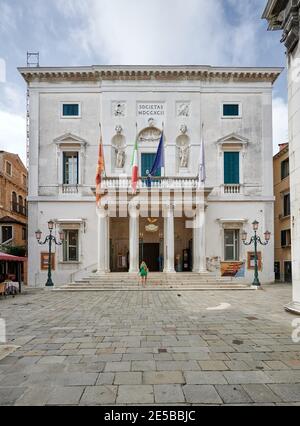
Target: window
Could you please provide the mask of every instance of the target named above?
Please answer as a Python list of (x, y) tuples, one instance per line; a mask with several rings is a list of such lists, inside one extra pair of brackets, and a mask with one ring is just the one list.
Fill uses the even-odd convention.
[(227, 185), (239, 184), (240, 182), (240, 153), (238, 152), (224, 152), (224, 184)]
[(283, 213), (284, 217), (290, 216), (291, 212), (290, 198), (290, 194), (285, 194), (283, 200)]
[(287, 247), (291, 246), (291, 230), (285, 230), (281, 231), (281, 247)]
[(290, 173), (289, 168), (289, 159), (284, 160), (281, 164), (281, 178), (282, 180), (288, 177)]
[(12, 176), (12, 164), (10, 162), (6, 161), (6, 173), (10, 176)]
[(80, 107), (79, 103), (64, 103), (62, 106), (62, 116), (65, 117), (79, 117), (80, 115)]
[[(154, 164), (155, 158), (156, 158), (156, 154), (154, 153), (142, 153), (141, 158), (141, 176), (143, 177), (147, 177), (149, 174)], [(161, 175), (161, 170), (159, 169), (156, 174), (155, 176), (158, 177), (162, 176)]]
[(65, 230), (65, 238), (63, 246), (63, 261), (66, 262), (77, 262), (79, 261), (79, 257), (78, 240), (79, 234), (78, 230)]
[(223, 104), (223, 117), (240, 117), (240, 105), (238, 104)]
[(18, 206), (17, 195), (14, 191), (12, 194), (12, 211), (17, 213), (18, 211)]
[(24, 226), (22, 229), (22, 240), (25, 241), (27, 240), (27, 230)]
[(22, 177), (23, 186), (27, 186), (27, 176), (23, 174)]
[(63, 184), (66, 185), (78, 185), (79, 183), (79, 156), (78, 152), (64, 152), (63, 155)]
[(5, 243), (11, 240), (12, 240), (13, 236), (13, 230), (12, 226), (2, 226), (2, 234), (1, 243)]
[(225, 247), (224, 254), (225, 252), (224, 260), (227, 261), (239, 261), (239, 254), (240, 236), (240, 232), (241, 231), (232, 229), (228, 230), (230, 229), (224, 231), (224, 239)]

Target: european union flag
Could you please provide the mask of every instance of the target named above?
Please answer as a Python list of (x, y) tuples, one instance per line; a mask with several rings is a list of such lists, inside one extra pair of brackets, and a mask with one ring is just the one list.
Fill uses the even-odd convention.
[(165, 161), (164, 142), (164, 133), (162, 133), (158, 149), (153, 166), (148, 176), (147, 182), (147, 186), (151, 188), (151, 181), (152, 177), (156, 175), (156, 174), (161, 168), (165, 167)]

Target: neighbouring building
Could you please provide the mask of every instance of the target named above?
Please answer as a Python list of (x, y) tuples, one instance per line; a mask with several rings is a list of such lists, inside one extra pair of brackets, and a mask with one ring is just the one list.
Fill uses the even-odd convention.
[(269, 23), (269, 30), (283, 30), (283, 34), (282, 41), (286, 49), (287, 54), (288, 72), (288, 90), (289, 112), (289, 150), (290, 160), (291, 216), (292, 227), (291, 228), (292, 252), (293, 290), (293, 301), (286, 308), (296, 313), (300, 313), (300, 213), (300, 113), (300, 45), (299, 41), (300, 37), (300, 0), (268, 0), (263, 16)]
[[(47, 276), (47, 248), (38, 245), (34, 233), (39, 227), (45, 237), (48, 220), (54, 220), (54, 235), (63, 230), (65, 237), (64, 245), (53, 248), (54, 280), (56, 284), (68, 283), (84, 274), (96, 272), (99, 276), (115, 272), (136, 274), (142, 258), (147, 261), (150, 270), (169, 274), (184, 271), (232, 278), (247, 283), (253, 280), (253, 247), (243, 245), (242, 234), (245, 230), (250, 237), (253, 233), (252, 223), (258, 219), (260, 235), (268, 229), (274, 236), (274, 208), (272, 130), (272, 87), (283, 69), (279, 68), (230, 68), (203, 66), (93, 66), (64, 68), (19, 68), (20, 73), (28, 85), (30, 98), (29, 213), (29, 282), (31, 286), (44, 286)], [(102, 184), (104, 195), (101, 207), (96, 210), (95, 195), (95, 180), (100, 134), (99, 121), (102, 129), (106, 171)], [(268, 246), (259, 248), (260, 277), (263, 283), (274, 283), (274, 237)], [(147, 176), (153, 164), (163, 129), (165, 142), (165, 167), (158, 171), (149, 188)], [(139, 178), (137, 197), (130, 192), (131, 160), (136, 139), (138, 143)], [(207, 182), (200, 192), (198, 182), (201, 140), (205, 143)], [(145, 207), (151, 195), (152, 210)], [(181, 208), (184, 199), (184, 214)]]
[[(24, 256), (27, 250), (27, 184), (28, 172), (18, 155), (3, 151), (0, 151), (0, 251), (8, 252), (14, 254)], [(12, 270), (6, 272), (10, 274), (14, 274), (14, 265), (11, 265)], [(26, 264), (25, 266), (24, 277), (24, 281), (26, 281)], [(0, 271), (0, 274), (4, 275), (4, 271)]]
[(274, 165), (274, 184), (275, 206), (275, 216), (274, 220), (275, 228), (275, 281), (291, 282), (292, 280), (291, 244), (291, 215), (290, 192), (289, 154), (289, 143), (280, 144), (280, 150), (274, 157), (273, 163)]

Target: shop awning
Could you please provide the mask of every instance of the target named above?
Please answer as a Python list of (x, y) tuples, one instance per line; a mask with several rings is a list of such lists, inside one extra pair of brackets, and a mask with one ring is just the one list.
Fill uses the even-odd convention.
[(11, 255), (1, 252), (0, 253), (0, 261), (17, 262), (22, 262), (26, 261), (26, 258), (22, 257), (19, 257)]

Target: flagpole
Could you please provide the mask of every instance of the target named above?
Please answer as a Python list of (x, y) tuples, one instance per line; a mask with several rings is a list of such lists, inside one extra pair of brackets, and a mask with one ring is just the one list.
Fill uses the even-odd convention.
[[(164, 152), (163, 151), (164, 159), (164, 166), (161, 171), (162, 177), (165, 177), (165, 144), (163, 144), (163, 148)], [(162, 123), (162, 129), (163, 139), (164, 137), (164, 120)]]

